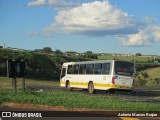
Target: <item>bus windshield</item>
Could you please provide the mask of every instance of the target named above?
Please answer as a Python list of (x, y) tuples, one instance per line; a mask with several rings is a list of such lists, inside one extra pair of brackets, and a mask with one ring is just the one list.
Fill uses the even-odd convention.
[(119, 75), (132, 76), (134, 73), (134, 64), (130, 62), (122, 61), (115, 61), (115, 73)]

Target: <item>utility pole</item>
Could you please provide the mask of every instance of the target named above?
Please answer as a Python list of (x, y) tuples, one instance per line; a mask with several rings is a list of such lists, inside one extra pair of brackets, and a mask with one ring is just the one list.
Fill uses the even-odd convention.
[(9, 77), (9, 70), (8, 65), (9, 67), (8, 61), (7, 59), (7, 77)]
[(5, 42), (3, 48), (6, 48)]
[(25, 77), (23, 77), (22, 80), (22, 91), (25, 92)]

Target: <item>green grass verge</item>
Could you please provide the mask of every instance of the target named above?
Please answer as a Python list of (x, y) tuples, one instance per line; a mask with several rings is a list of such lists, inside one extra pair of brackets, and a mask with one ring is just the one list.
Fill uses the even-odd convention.
[(149, 75), (149, 76), (151, 79), (160, 78), (160, 67), (155, 67), (157, 68), (150, 68), (146, 70)]
[(16, 94), (12, 92), (1, 91), (0, 94), (0, 102), (1, 104), (5, 102), (24, 103), (39, 104), (43, 105), (56, 106), (63, 106), (66, 108), (72, 109), (73, 108), (89, 108), (107, 110), (121, 110), (140, 111), (160, 111), (160, 104), (149, 103), (135, 102), (128, 102), (123, 100), (111, 98), (102, 98), (94, 96), (90, 96), (88, 95), (75, 92), (39, 92), (41, 93), (35, 92), (28, 92), (30, 91), (23, 93), (24, 92), (19, 92)]
[[(59, 86), (59, 83), (54, 81), (57, 81), (55, 80), (51, 81), (43, 80), (27, 79), (25, 81), (25, 85), (28, 86), (32, 86), (36, 85), (41, 86), (45, 86), (52, 87)], [(12, 78), (2, 77), (0, 77), (0, 90), (12, 89)], [(20, 88), (22, 88), (22, 78), (17, 78), (17, 86), (18, 90)]]
[(98, 59), (103, 60), (111, 60), (115, 58), (119, 60), (124, 60), (128, 61), (141, 62), (139, 63), (143, 62), (141, 63), (152, 61), (152, 58), (147, 58), (135, 56), (129, 56), (131, 57), (123, 56), (119, 56), (105, 55), (101, 55), (103, 56), (98, 56)]

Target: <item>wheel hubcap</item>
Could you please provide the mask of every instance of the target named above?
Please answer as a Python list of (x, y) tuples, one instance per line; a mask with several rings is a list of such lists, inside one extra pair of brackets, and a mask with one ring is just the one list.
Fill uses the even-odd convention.
[(93, 91), (93, 86), (94, 85), (90, 84), (89, 92), (92, 93)]
[(68, 83), (67, 87), (69, 90), (70, 86), (70, 83)]

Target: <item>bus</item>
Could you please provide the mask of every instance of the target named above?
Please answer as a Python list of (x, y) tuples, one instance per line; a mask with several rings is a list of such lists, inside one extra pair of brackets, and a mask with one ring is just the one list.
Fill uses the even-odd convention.
[(64, 87), (68, 90), (70, 91), (74, 88), (88, 89), (88, 91), (91, 95), (92, 94), (96, 91), (94, 90), (111, 90), (115, 91), (116, 89), (127, 90), (133, 90), (134, 86), (135, 66), (135, 64), (131, 62), (127, 61), (117, 60), (101, 60), (99, 61), (94, 61), (74, 62), (69, 62), (63, 63), (61, 71), (60, 80), (60, 87)]

